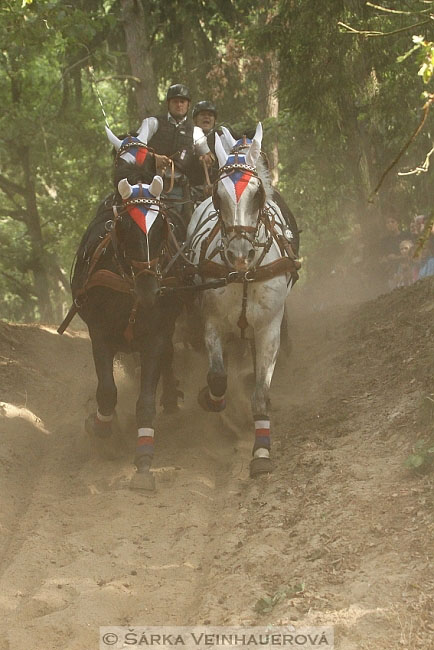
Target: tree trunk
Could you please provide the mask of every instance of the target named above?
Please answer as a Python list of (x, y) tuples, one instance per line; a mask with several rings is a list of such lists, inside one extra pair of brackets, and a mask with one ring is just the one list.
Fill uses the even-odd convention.
[[(273, 117), (277, 122), (279, 107), (278, 94), (279, 84), (279, 69), (278, 60), (275, 52), (269, 52), (264, 55), (263, 62), (258, 74), (258, 115), (260, 120), (265, 120)], [(278, 142), (277, 125), (271, 128), (271, 134), (267, 139), (267, 152), (272, 184), (276, 185), (279, 179), (278, 166)], [(268, 7), (267, 12), (261, 15), (259, 21), (264, 25), (273, 18), (273, 10)]]
[(197, 68), (200, 63), (197, 56), (197, 48), (193, 41), (193, 24), (187, 11), (185, 11), (182, 24), (182, 35), (183, 53), (184, 65), (187, 83), (192, 97), (193, 97), (195, 102), (203, 98), (198, 98)]
[(382, 228), (382, 221), (381, 206), (377, 197), (375, 204), (371, 196), (377, 180), (375, 146), (372, 130), (367, 130), (361, 127), (357, 119), (355, 112), (345, 123), (345, 132), (347, 137), (353, 176), (357, 194), (357, 217), (361, 227), (362, 234), (367, 250), (375, 250), (374, 244), (380, 239)]
[(32, 254), (31, 257), (30, 268), (34, 277), (34, 283), (35, 293), (37, 297), (41, 320), (47, 322), (53, 322), (53, 312), (49, 292), (49, 277), (47, 272), (44, 245), (40, 222), (33, 177), (30, 164), (30, 154), (28, 146), (23, 146), (19, 148), (24, 177), (26, 212), (25, 220), (30, 240)]
[(121, 13), (126, 39), (128, 56), (132, 75), (140, 80), (135, 87), (135, 91), (137, 114), (137, 120), (141, 121), (144, 117), (155, 114), (159, 106), (157, 91), (157, 86), (152, 65), (152, 60), (148, 42), (147, 22), (144, 10), (140, 0), (121, 0)]

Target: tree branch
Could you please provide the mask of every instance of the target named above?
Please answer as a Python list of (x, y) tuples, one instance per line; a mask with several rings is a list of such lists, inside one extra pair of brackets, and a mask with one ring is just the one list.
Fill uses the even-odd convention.
[(25, 223), (26, 219), (27, 211), (23, 209), (24, 210), (18, 211), (20, 210), (8, 210), (4, 209), (6, 210), (0, 210), (0, 217), (9, 217), (17, 221), (19, 221)]
[(421, 173), (425, 173), (429, 171), (430, 159), (431, 156), (434, 152), (434, 146), (428, 153), (426, 156), (425, 161), (414, 169), (407, 172), (398, 172), (398, 176), (403, 176), (412, 175), (414, 174), (419, 175)]
[(397, 10), (388, 8), (374, 4), (368, 1), (365, 5), (381, 11), (394, 14), (409, 15), (419, 15), (428, 13), (432, 12), (430, 8), (424, 10), (418, 11), (409, 11)]
[(393, 169), (407, 149), (416, 138), (424, 126), (427, 119), (430, 108), (434, 101), (434, 94), (430, 94), (428, 101), (425, 103), (424, 110), (424, 114), (422, 120), (413, 133), (409, 139), (402, 148), (396, 157), (384, 172), (381, 177), (380, 180), (368, 199), (369, 202), (371, 202), (373, 197), (379, 190), (385, 178), (389, 172)]
[(425, 226), (424, 231), (418, 239), (417, 243), (416, 248), (413, 254), (413, 258), (415, 259), (419, 257), (424, 247), (427, 243), (430, 237), (432, 229), (434, 225), (434, 209), (433, 209), (427, 220)]
[(13, 283), (16, 287), (15, 289), (16, 293), (22, 297), (24, 296), (28, 296), (29, 294), (30, 287), (24, 284), (12, 275), (7, 272), (2, 270), (0, 271), (1, 275), (5, 277), (8, 281)]
[(431, 22), (432, 18), (430, 18), (424, 21), (401, 28), (388, 32), (384, 32), (364, 30), (358, 30), (340, 21), (336, 24), (345, 28), (349, 33), (365, 36), (366, 38), (371, 37), (388, 36), (411, 30), (417, 27), (425, 25)]
[(19, 194), (25, 197), (25, 189), (19, 185), (11, 181), (1, 174), (0, 175), (0, 187), (8, 196), (12, 194)]
[(141, 79), (135, 76), (131, 75), (110, 75), (112, 76), (108, 76), (97, 79), (93, 79), (95, 83), (99, 83), (104, 81), (117, 80), (123, 80), (127, 79), (132, 80), (137, 83), (142, 83)]

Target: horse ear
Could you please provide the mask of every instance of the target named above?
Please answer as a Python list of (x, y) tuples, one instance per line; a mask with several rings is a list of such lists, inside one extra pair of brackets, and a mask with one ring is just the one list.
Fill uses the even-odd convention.
[(216, 153), (220, 168), (224, 166), (226, 164), (227, 158), (227, 154), (224, 148), (220, 138), (218, 134), (216, 132), (215, 137), (215, 153)]
[(115, 148), (118, 151), (122, 143), (122, 141), (114, 135), (112, 131), (106, 126), (105, 127), (106, 133), (109, 140)]
[(149, 128), (148, 119), (146, 118), (143, 120), (137, 135), (138, 139), (145, 144), (147, 144), (149, 136)]
[(232, 149), (233, 149), (237, 142), (233, 137), (229, 130), (225, 127), (221, 125), (222, 134), (223, 132), (223, 137), (221, 137), (221, 139), (223, 146), (228, 154), (229, 154)]
[(131, 195), (133, 191), (133, 189), (126, 178), (123, 179), (118, 182), (118, 190), (120, 194), (123, 199), (128, 199)]
[(259, 122), (257, 126), (254, 138), (247, 154), (246, 155), (246, 163), (251, 166), (255, 167), (260, 155), (263, 132), (262, 128), (262, 124)]
[(160, 195), (163, 189), (163, 182), (162, 178), (158, 175), (156, 175), (153, 180), (149, 187), (149, 191), (154, 197), (159, 198)]

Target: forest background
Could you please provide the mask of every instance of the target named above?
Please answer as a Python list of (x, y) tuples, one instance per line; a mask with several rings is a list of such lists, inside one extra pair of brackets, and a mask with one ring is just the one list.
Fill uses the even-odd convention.
[[(171, 83), (186, 83), (191, 89), (193, 102), (208, 98), (218, 105), (218, 121), (242, 131), (262, 120), (265, 130), (263, 146), (270, 160), (274, 180), (303, 229), (301, 254), (304, 260), (304, 278), (314, 282), (317, 275), (328, 273), (345, 245), (360, 237), (366, 256), (381, 236), (384, 218), (393, 214), (405, 228), (416, 214), (430, 214), (433, 209), (432, 173), (414, 171), (430, 158), (433, 118), (427, 109), (427, 83), (432, 75), (434, 2), (423, 0), (391, 1), (384, 7), (357, 0), (274, 0), (3, 0), (0, 7), (0, 92), (2, 100), (0, 122), (0, 318), (18, 321), (59, 322), (69, 298), (69, 270), (79, 241), (99, 202), (111, 191), (111, 149), (105, 135), (100, 95), (110, 127), (116, 134), (137, 128), (142, 118), (165, 109), (164, 93)], [(384, 179), (377, 193), (375, 187), (425, 115), (423, 130)]]

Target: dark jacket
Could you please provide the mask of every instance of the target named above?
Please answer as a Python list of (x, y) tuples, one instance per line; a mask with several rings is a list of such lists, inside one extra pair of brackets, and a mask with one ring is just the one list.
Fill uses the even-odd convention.
[(169, 156), (173, 159), (176, 169), (183, 174), (187, 175), (194, 159), (193, 144), (193, 125), (192, 120), (188, 119), (177, 126), (168, 120), (167, 115), (157, 115), (159, 125), (157, 131), (150, 140), (148, 144), (157, 154)]

